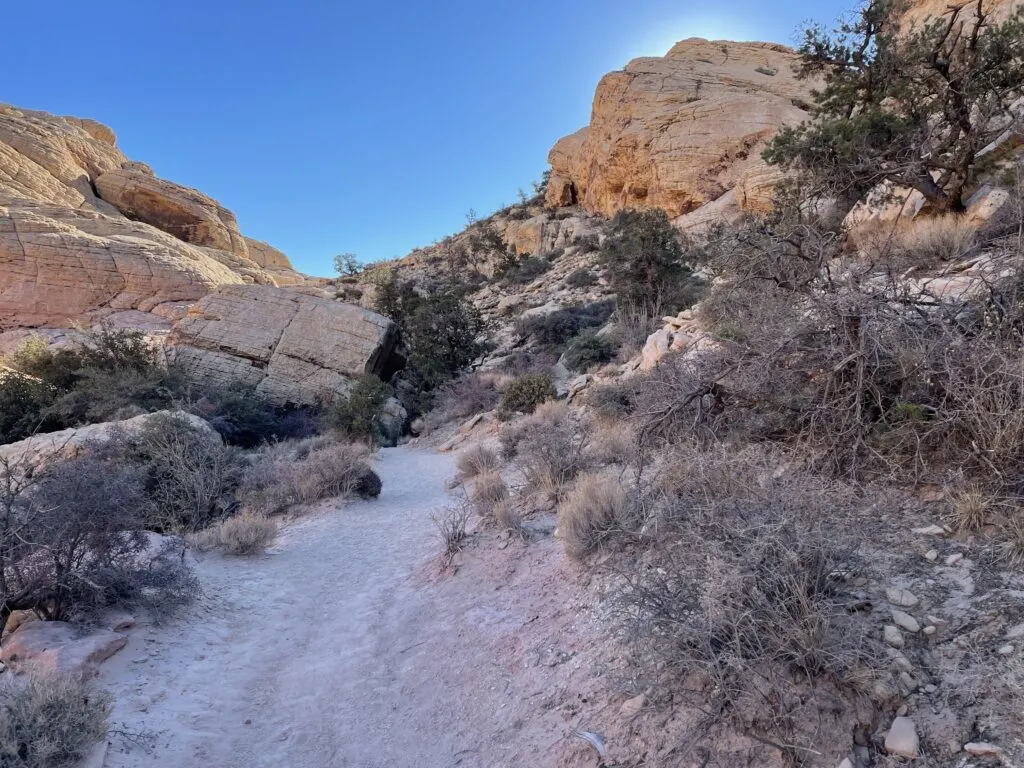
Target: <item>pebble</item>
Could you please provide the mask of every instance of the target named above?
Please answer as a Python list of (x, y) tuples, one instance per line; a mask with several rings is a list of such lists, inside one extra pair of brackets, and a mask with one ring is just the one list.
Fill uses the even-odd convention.
[(905, 612), (893, 609), (891, 612), (894, 623), (900, 628), (915, 634), (920, 631), (920, 625), (916, 619)]
[(621, 716), (629, 718), (636, 716), (647, 704), (647, 698), (643, 693), (624, 702), (620, 708), (619, 713)]
[(939, 555), (938, 550), (933, 549), (928, 552), (924, 556), (926, 560), (930, 562), (934, 562), (938, 559)]
[(885, 738), (885, 749), (890, 754), (910, 758), (917, 758), (919, 749), (919, 741), (914, 722), (906, 717), (896, 717)]
[(997, 653), (1002, 656), (1008, 656), (1013, 654), (1015, 650), (1015, 646), (1011, 644), (1006, 644), (997, 649)]
[(937, 633), (937, 628), (933, 625), (927, 625), (923, 630), (924, 634), (928, 636), (932, 636)]
[(907, 590), (900, 588), (890, 588), (886, 590), (887, 600), (892, 604), (899, 607), (914, 607), (919, 601), (917, 597)]
[(925, 535), (945, 535), (946, 531), (947, 530), (935, 524), (921, 528), (912, 529), (914, 533)]
[(897, 710), (896, 714), (901, 717), (907, 715), (909, 711), (908, 705), (903, 705)]
[(962, 561), (964, 557), (962, 553), (956, 553), (949, 556), (945, 559), (945, 564), (948, 566), (952, 566), (956, 565)]
[(931, 694), (935, 693), (938, 689), (934, 684), (930, 684), (924, 687), (925, 693)]
[(842, 762), (838, 766), (837, 768), (854, 768), (854, 764), (852, 762), (849, 758), (844, 758)]
[(886, 625), (884, 628), (884, 642), (891, 647), (898, 649), (904, 647), (904, 637), (897, 627), (892, 625)]

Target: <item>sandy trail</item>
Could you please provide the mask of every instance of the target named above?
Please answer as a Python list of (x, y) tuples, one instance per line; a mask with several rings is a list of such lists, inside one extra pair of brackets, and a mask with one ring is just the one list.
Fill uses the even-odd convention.
[(310, 768), (481, 764), (465, 756), (479, 752), (479, 714), (500, 706), (498, 690), (487, 685), (486, 670), (465, 670), (477, 677), (470, 697), (460, 681), (463, 671), (458, 655), (448, 656), (444, 607), (431, 600), (422, 584), (431, 578), (437, 543), (429, 513), (449, 501), (442, 485), (452, 469), (452, 456), (401, 448), (382, 451), (376, 468), (385, 483), (379, 500), (351, 503), (291, 526), (267, 556), (253, 559), (206, 558), (197, 568), (206, 594), (185, 620), (165, 626), (136, 629), (127, 648), (107, 664), (100, 681), (116, 694), (115, 730), (150, 733), (149, 749), (113, 738), (105, 766), (287, 766)]

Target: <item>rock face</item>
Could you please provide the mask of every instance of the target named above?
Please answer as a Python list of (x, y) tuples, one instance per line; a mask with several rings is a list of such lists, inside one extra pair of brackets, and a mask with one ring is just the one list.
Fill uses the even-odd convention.
[(251, 387), (275, 404), (312, 404), (347, 390), (353, 378), (364, 373), (388, 374), (397, 339), (397, 328), (389, 319), (360, 307), (277, 288), (249, 286), (224, 286), (197, 303), (174, 327), (167, 341), (169, 358), (199, 380), (218, 385), (239, 384)]
[(67, 327), (74, 322), (95, 322), (119, 311), (138, 310), (168, 319), (180, 314), (180, 309), (161, 305), (196, 301), (218, 286), (228, 284), (295, 284), (303, 281), (280, 252), (261, 243), (259, 253), (271, 268), (250, 257), (249, 242), (241, 233), (233, 214), (203, 193), (157, 178), (146, 165), (132, 162), (118, 149), (113, 131), (94, 121), (0, 106), (0, 331), (22, 327)]
[(791, 70), (797, 56), (787, 47), (766, 43), (739, 43), (690, 39), (676, 44), (664, 58), (637, 58), (623, 70), (605, 76), (597, 88), (590, 126), (558, 142), (549, 155), (552, 171), (547, 194), (548, 203), (559, 207), (579, 203), (591, 212), (610, 215), (627, 208), (662, 208), (676, 218), (731, 193), (737, 207), (761, 210), (768, 203), (776, 177), (759, 158), (766, 141), (783, 126), (807, 119), (810, 84), (798, 81)]

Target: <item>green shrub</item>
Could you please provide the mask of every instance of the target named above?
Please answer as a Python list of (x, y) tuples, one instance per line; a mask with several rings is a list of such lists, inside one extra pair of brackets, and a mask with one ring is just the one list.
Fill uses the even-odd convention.
[(588, 328), (581, 331), (570, 343), (564, 357), (565, 366), (571, 371), (584, 372), (593, 366), (609, 362), (613, 359), (615, 351), (613, 345), (604, 338), (598, 335), (596, 329)]
[(552, 378), (549, 374), (538, 373), (523, 375), (509, 382), (503, 390), (500, 405), (501, 411), (532, 413), (540, 403), (556, 398), (557, 394)]
[(590, 269), (581, 267), (575, 270), (566, 277), (565, 283), (568, 287), (577, 288), (583, 288), (592, 286), (598, 283), (598, 279), (594, 272)]
[(533, 339), (543, 346), (551, 348), (560, 348), (585, 328), (597, 327), (605, 324), (614, 312), (614, 301), (606, 300), (567, 308), (544, 314), (528, 315), (519, 319), (516, 325), (517, 332), (520, 336)]
[(553, 265), (551, 261), (545, 258), (529, 256), (518, 258), (514, 256), (508, 256), (505, 260), (495, 271), (495, 277), (509, 284), (525, 284), (535, 279), (550, 270)]
[(112, 697), (90, 683), (64, 678), (31, 674), (24, 679), (7, 680), (0, 691), (0, 764), (6, 768), (63, 768), (79, 763), (93, 746), (107, 736)]
[(316, 407), (275, 407), (250, 388), (241, 386), (195, 388), (184, 409), (208, 422), (228, 444), (246, 448), (252, 448), (265, 442), (310, 437), (318, 432), (321, 415)]
[(347, 394), (339, 399), (326, 413), (325, 420), (328, 425), (339, 430), (352, 439), (382, 441), (380, 417), (383, 405), (393, 394), (392, 388), (376, 376), (369, 374), (365, 374), (357, 379)]

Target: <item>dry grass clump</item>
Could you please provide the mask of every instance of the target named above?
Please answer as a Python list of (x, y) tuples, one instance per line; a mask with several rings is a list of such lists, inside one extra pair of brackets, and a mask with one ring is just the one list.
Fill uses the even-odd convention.
[(464, 419), (480, 413), (490, 411), (497, 407), (500, 396), (498, 375), (489, 373), (474, 372), (459, 377), (441, 386), (435, 399), (434, 408), (424, 418), (427, 433), (452, 420)]
[(977, 227), (963, 216), (953, 215), (944, 215), (914, 221), (897, 232), (895, 247), (898, 252), (915, 261), (932, 262), (937, 261), (955, 261), (967, 255), (976, 247), (978, 240)]
[(629, 493), (619, 480), (605, 475), (584, 475), (579, 478), (572, 490), (560, 504), (558, 510), (558, 529), (568, 555), (575, 559), (581, 559), (602, 546), (616, 533), (625, 529), (632, 504)]
[(88, 683), (72, 679), (33, 674), (14, 680), (9, 672), (0, 692), (0, 764), (6, 768), (62, 768), (79, 763), (94, 745), (107, 736), (112, 700), (109, 694)]
[(476, 476), (469, 493), (469, 499), (476, 513), (482, 517), (489, 518), (493, 517), (497, 506), (509, 499), (509, 490), (500, 472), (496, 471), (489, 471)]
[(309, 442), (303, 441), (296, 445), (284, 443), (266, 447), (244, 474), (240, 490), (241, 501), (248, 510), (266, 515), (276, 514), (294, 505), (312, 503), (321, 499), (357, 495), (374, 498), (380, 491), (380, 481), (371, 468), (371, 455), (367, 446), (315, 439)]
[(467, 525), (471, 511), (469, 504), (465, 502), (458, 502), (436, 512), (432, 515), (432, 519), (437, 529), (442, 542), (442, 556), (445, 562), (450, 562), (452, 558), (464, 548), (467, 537)]
[(201, 549), (218, 549), (229, 555), (242, 556), (262, 554), (277, 534), (278, 526), (274, 520), (255, 514), (245, 513), (235, 517), (229, 518), (195, 536), (195, 544)]
[(613, 464), (626, 465), (635, 459), (638, 447), (636, 432), (631, 424), (620, 422), (609, 422), (600, 425), (595, 429), (587, 450), (587, 456), (591, 461), (600, 466)]
[(1019, 509), (1007, 516), (1000, 526), (1001, 541), (999, 546), (1003, 560), (1011, 566), (1018, 568), (1024, 565), (1024, 518)]
[(486, 473), (497, 471), (501, 467), (501, 462), (496, 452), (485, 445), (477, 444), (466, 450), (458, 457), (456, 464), (459, 476), (463, 480), (469, 480)]
[(498, 526), (503, 530), (525, 537), (525, 533), (521, 519), (516, 510), (514, 502), (512, 498), (507, 498), (500, 501), (494, 505), (492, 512), (493, 517)]
[(992, 497), (979, 486), (974, 484), (950, 492), (950, 522), (955, 531), (974, 533), (981, 531), (988, 521), (993, 502)]

